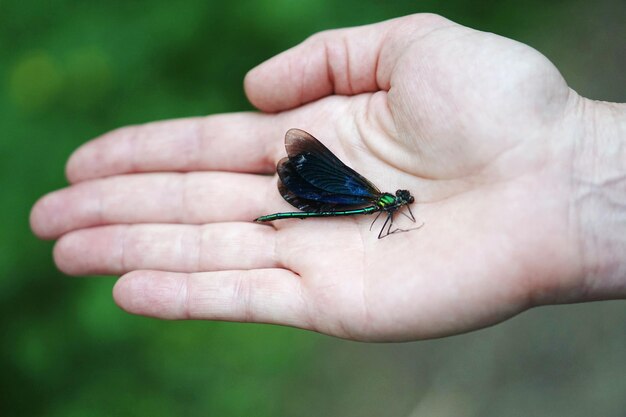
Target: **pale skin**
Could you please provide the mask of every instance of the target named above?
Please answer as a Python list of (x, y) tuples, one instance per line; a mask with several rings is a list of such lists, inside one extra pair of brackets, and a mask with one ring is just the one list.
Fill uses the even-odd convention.
[[(32, 228), (39, 237), (58, 240), (54, 250), (55, 263), (70, 275), (121, 274), (113, 292), (116, 303), (127, 312), (166, 319), (198, 319), (273, 323), (298, 327), (350, 339), (372, 341), (400, 341), (445, 336), (493, 325), (536, 305), (626, 297), (624, 222), (618, 215), (608, 218), (606, 210), (617, 210), (625, 200), (624, 183), (626, 112), (623, 105), (588, 101), (569, 88), (556, 68), (541, 54), (527, 46), (499, 36), (462, 27), (439, 16), (419, 14), (367, 26), (320, 33), (252, 70), (245, 78), (245, 92), (260, 112), (215, 115), (120, 128), (85, 144), (72, 155), (66, 167), (70, 186), (39, 199), (31, 214)], [(274, 164), (285, 155), (283, 137), (292, 126), (303, 129), (317, 137), (341, 159), (386, 192), (407, 188), (417, 199), (412, 208), (421, 229), (377, 239), (379, 223), (369, 230), (373, 216), (277, 221), (269, 225), (252, 223), (258, 215), (295, 210), (278, 195)], [(398, 214), (395, 224), (406, 228), (414, 225)], [(612, 150), (598, 161), (598, 143)]]

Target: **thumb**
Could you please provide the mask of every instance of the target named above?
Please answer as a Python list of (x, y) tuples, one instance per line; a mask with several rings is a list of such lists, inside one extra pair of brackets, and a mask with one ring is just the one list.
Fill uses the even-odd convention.
[(426, 14), (417, 14), (375, 24), (351, 28), (325, 31), (312, 36), (300, 44), (272, 58), (253, 69), (246, 76), (244, 82), (245, 91), (251, 103), (262, 111), (273, 112), (287, 110), (332, 94), (350, 95), (381, 90), (389, 90), (393, 68), (409, 42), (449, 21), (436, 15)]

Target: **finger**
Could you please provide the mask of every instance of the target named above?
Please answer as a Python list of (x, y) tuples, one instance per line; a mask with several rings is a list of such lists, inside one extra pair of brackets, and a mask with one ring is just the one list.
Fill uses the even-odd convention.
[(246, 174), (212, 172), (208, 173), (191, 173), (141, 174), (117, 176), (84, 182), (46, 195), (34, 205), (31, 215), (31, 225), (34, 233), (43, 238), (55, 238), (74, 229), (116, 223), (178, 223), (197, 224), (226, 221), (250, 221), (260, 215), (270, 189), (275, 193), (275, 181), (272, 177)]
[(389, 89), (391, 85), (391, 74), (396, 63), (405, 51), (405, 46), (414, 39), (434, 29), (452, 23), (436, 15), (418, 14), (366, 26), (321, 32), (309, 38), (299, 45), (269, 60), (250, 71), (246, 76), (244, 84), (247, 95), (252, 104), (263, 111), (274, 112), (293, 108), (331, 94), (350, 95)]
[(64, 235), (57, 243), (54, 249), (54, 258), (59, 269), (70, 275), (90, 275), (94, 274), (117, 275), (139, 269), (148, 269), (183, 272), (214, 271), (218, 270), (268, 268), (277, 267), (274, 248), (274, 242), (276, 231), (272, 228), (252, 223), (218, 223), (200, 226), (182, 225), (117, 225), (78, 230)]
[(247, 271), (225, 271), (189, 274), (152, 271), (134, 271), (122, 277), (116, 284), (113, 291), (115, 300), (120, 307), (131, 313), (166, 319), (196, 319), (270, 323), (288, 325), (303, 328), (311, 328), (307, 314), (307, 304), (299, 276), (289, 271), (281, 269), (262, 269)]
[(162, 171), (184, 171), (211, 170), (257, 173), (272, 173), (275, 167), (275, 157), (277, 149), (282, 145), (285, 131), (292, 126), (282, 126), (277, 117), (252, 113), (236, 113), (222, 115), (157, 122), (117, 129), (85, 144), (75, 151), (68, 161), (66, 172), (69, 181), (73, 183), (90, 179), (126, 173)]

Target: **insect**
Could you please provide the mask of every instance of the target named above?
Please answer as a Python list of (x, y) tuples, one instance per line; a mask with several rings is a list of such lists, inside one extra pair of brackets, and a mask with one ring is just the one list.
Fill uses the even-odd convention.
[(299, 129), (290, 129), (285, 135), (285, 145), (288, 156), (280, 160), (277, 165), (278, 180), (278, 189), (284, 200), (303, 212), (287, 212), (264, 215), (254, 220), (258, 222), (267, 222), (281, 219), (361, 215), (378, 213), (369, 230), (382, 213), (386, 213), (387, 217), (378, 235), (378, 240), (393, 233), (409, 231), (402, 229), (392, 229), (394, 213), (406, 205), (411, 216), (403, 214), (414, 222), (416, 222), (409, 205), (414, 202), (414, 198), (408, 190), (396, 190), (395, 195), (381, 191), (367, 179), (343, 163), (325, 146), (309, 133)]

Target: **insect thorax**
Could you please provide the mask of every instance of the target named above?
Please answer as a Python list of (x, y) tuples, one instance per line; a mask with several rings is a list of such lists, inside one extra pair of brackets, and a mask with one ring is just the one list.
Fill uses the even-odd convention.
[(396, 199), (397, 199), (394, 195), (387, 193), (383, 193), (380, 197), (377, 202), (377, 205), (382, 208), (384, 208), (392, 206), (396, 204)]

